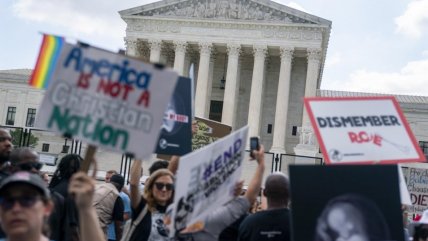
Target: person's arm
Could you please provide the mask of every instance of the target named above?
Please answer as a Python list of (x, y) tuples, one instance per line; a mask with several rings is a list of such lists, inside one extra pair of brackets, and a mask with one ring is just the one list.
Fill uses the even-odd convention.
[(178, 168), (179, 162), (180, 157), (175, 155), (173, 155), (170, 160), (169, 162), (168, 169), (175, 175)]
[(105, 236), (100, 226), (98, 218), (95, 209), (92, 204), (95, 187), (94, 181), (87, 174), (82, 172), (78, 172), (72, 176), (69, 186), (69, 193), (73, 198), (77, 207), (79, 215), (80, 216), (79, 221), (81, 240), (101, 241), (105, 241)]
[(244, 195), (251, 204), (255, 201), (260, 191), (261, 186), (264, 172), (265, 168), (264, 151), (264, 146), (260, 145), (259, 151), (255, 150), (253, 152), (254, 156), (257, 161), (258, 165), (252, 179), (251, 180), (248, 186), (247, 192)]
[(131, 168), (130, 177), (130, 194), (131, 206), (133, 209), (137, 209), (141, 201), (141, 196), (139, 188), (141, 175), (142, 173), (142, 160), (137, 160), (136, 158), (132, 164)]

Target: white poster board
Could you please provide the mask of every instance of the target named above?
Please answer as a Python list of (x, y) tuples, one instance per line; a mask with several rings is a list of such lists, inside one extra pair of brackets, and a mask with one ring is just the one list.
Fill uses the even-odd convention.
[(407, 175), (407, 188), (410, 194), (411, 205), (408, 209), (409, 214), (417, 214), (421, 215), (424, 210), (428, 209), (428, 186), (427, 188), (428, 180), (428, 169), (422, 168), (406, 167), (409, 169), (406, 171)]
[(247, 126), (223, 138), (181, 158), (179, 168), (177, 172), (176, 186), (171, 219), (172, 222), (170, 235), (173, 236), (175, 231), (179, 231), (189, 226), (196, 225), (203, 227), (204, 223), (204, 219), (207, 215), (233, 198), (235, 185), (240, 177), (242, 170), (242, 163), (244, 159), (245, 149), (248, 132)]
[(377, 163), (420, 162), (425, 161), (425, 157), (417, 144), (416, 140), (397, 102), (393, 96), (386, 97), (361, 97), (339, 98), (305, 98), (305, 105), (319, 142), (327, 164), (354, 163)]
[(158, 68), (153, 65), (122, 55), (85, 45), (75, 45), (64, 43), (60, 56), (36, 119), (36, 127), (50, 130), (76, 138), (97, 146), (119, 152), (132, 154), (137, 158), (146, 158), (153, 153), (166, 107), (170, 99), (178, 77), (176, 73), (171, 70)]

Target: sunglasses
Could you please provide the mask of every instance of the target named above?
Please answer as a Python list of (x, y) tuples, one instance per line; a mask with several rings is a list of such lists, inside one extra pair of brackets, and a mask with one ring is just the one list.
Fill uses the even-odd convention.
[(159, 190), (163, 190), (165, 187), (167, 191), (170, 191), (174, 189), (174, 185), (169, 183), (164, 183), (156, 182), (154, 183), (157, 189)]
[(21, 207), (25, 208), (29, 208), (35, 205), (35, 204), (38, 200), (42, 200), (40, 196), (22, 196), (20, 197), (4, 197), (0, 198), (0, 205), (3, 210), (9, 210), (13, 208), (16, 202), (18, 202)]
[(42, 168), (43, 164), (38, 162), (28, 162), (26, 163), (18, 164), (17, 166), (20, 170), (25, 171), (30, 171), (34, 169), (39, 170)]

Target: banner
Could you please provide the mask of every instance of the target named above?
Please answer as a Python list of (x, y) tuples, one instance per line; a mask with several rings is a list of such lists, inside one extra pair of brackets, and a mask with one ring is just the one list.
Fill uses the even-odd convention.
[(49, 81), (49, 85), (37, 116), (36, 123), (37, 127), (50, 130), (85, 141), (93, 145), (123, 153), (133, 154), (137, 158), (146, 158), (153, 153), (166, 107), (179, 76), (171, 70), (161, 69), (154, 65), (148, 64), (138, 60), (82, 44), (75, 45), (64, 43)]
[(191, 124), (192, 120), (191, 113), (191, 80), (188, 78), (180, 77), (176, 85), (173, 95), (165, 113), (164, 116), (160, 134), (157, 144), (156, 153), (167, 155), (177, 155), (182, 156), (192, 151), (191, 144), (192, 137), (191, 132)]
[(239, 130), (211, 144), (189, 154), (181, 158), (179, 168), (177, 172), (176, 186), (174, 200), (172, 205), (171, 228), (170, 236), (174, 236), (175, 232), (190, 226), (194, 226), (203, 227), (203, 220), (208, 214), (233, 198), (235, 185), (240, 177), (242, 170), (242, 163), (244, 158), (246, 142), (248, 133), (248, 127), (244, 127)]
[(348, 163), (375, 163), (424, 162), (425, 158), (397, 102), (394, 97), (351, 97), (349, 98), (305, 98), (305, 106), (308, 113), (327, 164)]
[(293, 240), (306, 241), (349, 240), (387, 240), (404, 241), (403, 218), (401, 207), (399, 186), (398, 169), (396, 165), (332, 165), (326, 166), (290, 165), (289, 169), (290, 177), (290, 188), (292, 200), (291, 206), (291, 216)]

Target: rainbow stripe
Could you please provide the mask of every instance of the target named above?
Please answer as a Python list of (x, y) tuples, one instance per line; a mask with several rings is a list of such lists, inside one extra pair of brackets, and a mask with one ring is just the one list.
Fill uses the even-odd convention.
[(37, 61), (36, 66), (29, 81), (29, 85), (41, 89), (46, 89), (50, 82), (51, 78), (56, 66), (62, 47), (64, 43), (64, 38), (56, 36), (44, 34), (42, 43)]

